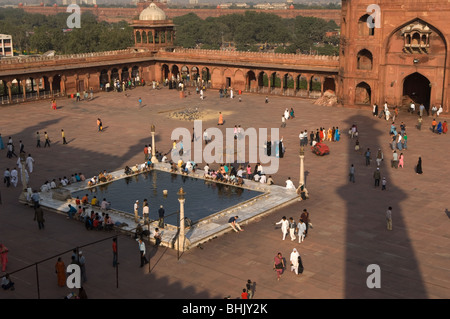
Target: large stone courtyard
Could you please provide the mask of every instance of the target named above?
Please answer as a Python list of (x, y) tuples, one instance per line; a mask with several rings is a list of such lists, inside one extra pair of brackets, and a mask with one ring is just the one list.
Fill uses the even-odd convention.
[[(202, 101), (192, 88), (186, 98), (181, 99), (178, 91), (168, 89), (154, 90), (148, 86), (121, 93), (98, 93), (93, 101), (80, 101), (64, 98), (57, 100), (58, 109), (52, 111), (50, 101), (40, 101), (18, 105), (4, 106), (0, 109), (0, 131), (4, 144), (12, 136), (18, 154), (19, 139), (25, 143), (25, 152), (31, 154), (36, 162), (30, 177), (30, 186), (37, 189), (46, 181), (81, 172), (89, 178), (102, 170), (113, 171), (142, 162), (144, 145), (151, 143), (150, 125), (155, 124), (157, 150), (166, 153), (172, 148), (170, 137), (173, 128), (184, 127), (192, 131), (193, 123), (168, 117), (170, 113), (187, 107), (203, 109), (213, 113), (204, 120), (203, 127), (217, 127), (218, 112), (225, 114), (221, 131), (239, 124), (244, 128), (263, 128), (279, 127), (284, 109), (294, 107), (296, 117), (287, 121), (287, 127), (279, 129), (286, 147), (285, 157), (280, 159), (280, 169), (273, 177), (276, 184), (283, 186), (288, 176), (298, 185), (299, 171), (299, 131), (338, 126), (342, 133), (340, 142), (327, 142), (331, 151), (329, 156), (319, 157), (307, 150), (305, 157), (306, 183), (311, 199), (297, 202), (243, 225), (245, 231), (240, 233), (228, 232), (183, 253), (179, 259), (177, 251), (163, 247), (155, 248), (148, 246), (151, 258), (150, 267), (139, 268), (138, 246), (133, 238), (119, 234), (119, 288), (116, 288), (116, 274), (112, 264), (111, 240), (81, 248), (87, 260), (87, 281), (84, 286), (90, 299), (112, 298), (117, 299), (157, 298), (170, 299), (239, 297), (248, 278), (256, 283), (255, 298), (280, 299), (337, 298), (450, 298), (450, 217), (448, 199), (450, 194), (449, 169), (446, 160), (450, 145), (449, 136), (433, 134), (429, 129), (432, 118), (426, 116), (421, 132), (414, 127), (418, 117), (401, 111), (395, 125), (405, 122), (408, 135), (408, 150), (404, 150), (405, 164), (403, 169), (390, 168), (391, 155), (389, 129), (391, 122), (372, 117), (370, 109), (350, 109), (313, 105), (312, 100), (269, 95), (269, 104), (264, 103), (265, 95), (244, 94), (241, 101), (221, 98), (216, 90), (207, 90)], [(20, 183), (17, 188), (0, 185), (2, 203), (0, 207), (0, 239), (10, 250), (7, 271), (12, 272), (60, 253), (66, 265), (70, 263), (70, 250), (109, 237), (115, 233), (86, 230), (81, 223), (68, 219), (63, 215), (45, 211), (45, 230), (39, 230), (32, 209), (18, 202)], [(284, 216), (298, 218), (305, 207), (310, 213), (313, 226), (302, 245), (287, 238), (283, 242), (280, 228), (274, 224)], [(0, 291), (0, 299), (37, 298), (35, 266), (12, 275), (16, 291)], [(55, 258), (39, 264), (39, 298), (63, 298), (71, 289), (58, 287), (54, 268)], [(278, 251), (288, 260), (293, 248), (298, 248), (306, 271), (297, 277), (287, 269), (278, 283), (273, 268), (273, 258)], [(383, 150), (385, 159), (381, 166), (381, 174), (387, 178), (387, 191), (375, 188), (372, 175), (376, 168), (375, 155), (378, 148)], [(380, 265), (381, 272), (381, 288), (368, 289), (366, 282), (369, 275), (366, 268), (372, 264)], [(47, 131), (52, 141), (51, 148), (35, 148), (36, 131)], [(354, 152), (354, 140), (348, 138), (346, 131), (353, 124), (358, 124), (361, 152)], [(15, 167), (17, 158), (6, 158), (6, 149), (0, 152), (0, 170)], [(393, 231), (386, 231), (385, 212), (388, 206), (393, 206)], [(348, 182), (348, 173), (351, 163), (356, 167), (356, 184)], [(363, 154), (366, 147), (372, 150), (372, 164), (366, 167)], [(424, 175), (416, 175), (414, 168), (421, 155)], [(102, 119), (105, 130), (99, 134), (96, 125), (97, 117)], [(62, 145), (61, 128), (65, 131), (68, 144)], [(150, 211), (156, 211), (158, 206), (150, 204)], [(138, 102), (139, 96), (143, 101), (141, 108)]]

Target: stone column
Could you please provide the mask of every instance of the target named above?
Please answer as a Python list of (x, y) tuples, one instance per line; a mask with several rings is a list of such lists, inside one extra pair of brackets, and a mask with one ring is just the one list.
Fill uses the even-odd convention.
[(22, 166), (21, 171), (22, 190), (21, 195), (20, 193), (19, 200), (22, 202), (26, 202), (26, 194), (28, 186), (27, 187), (26, 174), (25, 176), (26, 162), (25, 153), (21, 152), (19, 155), (20, 162)]
[(307, 199), (309, 197), (306, 189), (304, 175), (304, 147), (300, 147), (299, 155), (300, 159), (300, 169), (299, 186), (297, 189), (297, 193), (300, 195), (302, 191), (304, 191)]
[(323, 96), (324, 90), (324, 82), (325, 78), (324, 77), (320, 77), (321, 85), (321, 96)]
[(156, 151), (155, 136), (155, 125), (153, 125), (151, 126), (152, 142), (152, 147), (151, 151), (152, 153), (151, 162), (153, 163), (157, 163), (158, 161), (158, 160), (155, 155)]
[(310, 74), (309, 74), (305, 77), (307, 77), (307, 95), (309, 98), (310, 92), (310, 86), (312, 78)]
[(48, 79), (50, 87), (50, 94), (53, 98), (53, 77), (49, 77)]
[(67, 78), (64, 74), (62, 77), (61, 75), (61, 91), (62, 95), (64, 95), (65, 97), (66, 93), (66, 82)]
[(40, 97), (40, 82), (41, 78), (38, 78), (37, 83), (37, 99), (41, 98)]
[(89, 82), (90, 75), (88, 72), (85, 76), (86, 81), (84, 85), (85, 85), (85, 90), (88, 91), (89, 91), (89, 85), (90, 87)]
[(23, 99), (25, 102), (26, 98), (26, 79), (22, 79), (24, 80), (21, 80), (23, 89)]
[(8, 92), (9, 102), (12, 103), (12, 89), (11, 91), (12, 82), (8, 81), (6, 84), (7, 88), (8, 88)]
[(184, 213), (185, 193), (182, 187), (177, 194), (180, 205), (180, 227), (178, 237), (175, 243), (175, 247), (174, 248), (180, 251), (185, 251), (185, 250), (189, 244), (189, 239), (188, 241), (185, 237), (185, 218)]

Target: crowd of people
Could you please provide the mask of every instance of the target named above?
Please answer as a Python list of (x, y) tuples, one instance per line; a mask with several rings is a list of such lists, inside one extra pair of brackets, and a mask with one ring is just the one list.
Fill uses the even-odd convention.
[(63, 187), (72, 184), (87, 180), (82, 172), (78, 173), (75, 173), (71, 174), (70, 179), (65, 176), (62, 178), (55, 179), (55, 178), (50, 181), (48, 180), (44, 182), (40, 189), (42, 192), (46, 192), (59, 187)]
[[(86, 229), (91, 230), (112, 230), (114, 226), (114, 223), (111, 217), (107, 212), (111, 207), (111, 203), (104, 198), (101, 202), (97, 199), (95, 195), (90, 199), (88, 193), (80, 199), (78, 195), (75, 200), (75, 205), (68, 204), (68, 209), (67, 213), (68, 215), (67, 219), (74, 219), (84, 223)], [(100, 213), (94, 211), (94, 208), (100, 209)]]

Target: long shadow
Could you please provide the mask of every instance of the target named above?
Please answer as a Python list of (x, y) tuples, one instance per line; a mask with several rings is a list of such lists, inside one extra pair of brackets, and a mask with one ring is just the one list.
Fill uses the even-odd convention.
[[(370, 147), (372, 160), (370, 166), (365, 166), (365, 157), (354, 150), (354, 140), (348, 140), (348, 148), (349, 160), (347, 168), (354, 164), (356, 171), (356, 183), (352, 183), (347, 180), (347, 184), (339, 189), (338, 194), (347, 202), (345, 266), (345, 298), (428, 298), (416, 257), (408, 233), (408, 229), (403, 218), (403, 213), (400, 208), (402, 201), (407, 200), (408, 196), (403, 190), (393, 184), (391, 176), (396, 173), (396, 169), (391, 167), (392, 152), (386, 144), (389, 128), (384, 133), (375, 128), (376, 119), (359, 115), (350, 117), (346, 122), (348, 128), (356, 124), (360, 132), (359, 138), (363, 151)], [(387, 190), (382, 191), (380, 187), (374, 187), (373, 174), (377, 166), (375, 159), (378, 148), (383, 150), (384, 160), (380, 166), (381, 176), (386, 178), (388, 182)], [(379, 265), (381, 288), (368, 288), (367, 281), (373, 272), (366, 268), (372, 264)], [(392, 209), (393, 231), (387, 230), (385, 214), (390, 205)]]

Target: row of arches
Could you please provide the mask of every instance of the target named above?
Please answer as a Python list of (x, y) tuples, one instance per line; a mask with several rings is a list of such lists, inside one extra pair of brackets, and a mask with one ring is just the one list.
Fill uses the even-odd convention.
[[(416, 104), (423, 104), (428, 111), (430, 106), (431, 88), (430, 82), (428, 78), (418, 72), (414, 72), (404, 78), (403, 82), (402, 91), (402, 97), (406, 98), (412, 101)], [(370, 105), (374, 103), (372, 99), (372, 88), (367, 82), (363, 81), (357, 84), (355, 88), (355, 104)], [(402, 100), (397, 102), (403, 102)]]
[(130, 67), (126, 66), (122, 67), (115, 67), (111, 69), (101, 69), (99, 79), (100, 88), (102, 88), (108, 83), (112, 83), (118, 81), (122, 82), (123, 81), (127, 81), (132, 78), (136, 79), (137, 78), (141, 78), (141, 68), (137, 65), (135, 65)]
[(168, 31), (163, 29), (159, 30), (155, 29), (150, 30), (142, 29), (135, 29), (134, 33), (135, 41), (135, 45), (146, 45), (151, 44), (155, 45), (164, 44), (173, 44), (174, 36), (174, 31)]
[[(287, 72), (286, 73), (277, 71), (272, 72), (268, 71), (259, 71), (249, 70), (244, 73), (239, 69), (233, 72), (225, 70), (223, 71), (218, 71), (220, 79), (215, 78), (211, 86), (217, 88), (238, 87), (243, 90), (248, 92), (281, 94), (290, 93), (295, 96), (298, 91), (303, 91), (307, 96), (311, 92), (322, 93), (327, 90), (336, 91), (336, 85), (334, 76), (307, 74), (302, 74)], [(211, 84), (211, 71), (209, 67), (204, 67), (181, 65), (183, 66), (163, 64), (161, 67), (161, 80), (174, 80), (187, 82), (188, 85), (197, 85), (199, 82)], [(236, 74), (240, 71), (244, 74), (242, 76), (243, 83), (238, 83)]]
[(14, 101), (34, 99), (44, 98), (52, 96), (59, 96), (62, 92), (62, 88), (64, 87), (62, 74), (54, 74), (56, 75), (42, 76), (36, 75), (23, 78), (15, 78), (9, 81), (0, 79), (0, 95), (2, 102), (6, 100), (10, 101)]

